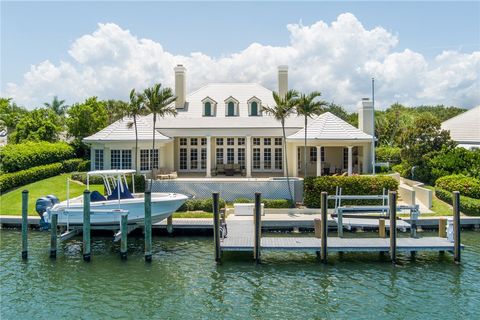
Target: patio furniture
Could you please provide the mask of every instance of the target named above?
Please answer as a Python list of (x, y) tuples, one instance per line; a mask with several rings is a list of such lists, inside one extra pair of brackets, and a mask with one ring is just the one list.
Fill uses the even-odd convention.
[(225, 174), (225, 165), (223, 164), (218, 164), (216, 167), (216, 175), (221, 174)]
[(242, 173), (241, 169), (240, 164), (233, 164), (234, 173), (237, 174), (237, 173), (240, 174)]
[(234, 165), (232, 164), (229, 164), (225, 165), (225, 175), (228, 176), (234, 176), (235, 172)]

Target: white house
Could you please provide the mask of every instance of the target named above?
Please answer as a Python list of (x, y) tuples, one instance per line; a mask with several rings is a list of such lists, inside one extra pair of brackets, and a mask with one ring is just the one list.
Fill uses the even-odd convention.
[[(247, 177), (262, 177), (285, 176), (287, 168), (291, 176), (303, 176), (304, 119), (295, 115), (290, 116), (286, 121), (286, 144), (288, 156), (288, 169), (285, 164), (281, 124), (268, 114), (262, 111), (262, 106), (275, 106), (271, 91), (259, 84), (251, 83), (216, 83), (208, 84), (193, 92), (187, 94), (186, 85), (186, 69), (179, 64), (175, 69), (175, 93), (178, 98), (174, 105), (179, 115), (157, 120), (156, 129), (156, 149), (152, 151), (152, 115), (141, 117), (138, 121), (139, 151), (137, 159), (133, 156), (135, 152), (135, 136), (134, 129), (128, 125), (132, 120), (127, 118), (118, 121), (84, 140), (91, 148), (91, 157), (92, 169), (134, 168), (139, 162), (139, 171), (146, 172), (153, 167), (187, 176), (210, 177), (216, 174), (241, 174)], [(359, 128), (354, 127), (332, 114), (327, 112), (314, 119), (310, 119), (307, 132), (308, 145), (307, 156), (307, 174), (317, 175), (346, 172), (350, 174), (371, 172), (372, 168), (371, 154), (373, 127), (373, 108), (371, 100), (363, 99), (359, 112)], [(282, 96), (288, 89), (288, 66), (279, 66), (278, 71), (278, 91)]]
[(451, 138), (458, 143), (458, 147), (463, 147), (468, 149), (475, 148), (480, 148), (480, 105), (445, 121), (441, 124), (441, 128), (445, 130), (449, 130)]

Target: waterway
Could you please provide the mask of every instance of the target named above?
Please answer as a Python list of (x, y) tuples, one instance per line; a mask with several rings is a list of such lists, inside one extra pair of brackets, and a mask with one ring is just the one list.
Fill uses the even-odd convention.
[(382, 257), (378, 254), (329, 254), (329, 264), (321, 265), (314, 254), (264, 252), (262, 265), (255, 265), (250, 254), (229, 253), (224, 255), (223, 264), (219, 266), (214, 263), (212, 238), (206, 237), (154, 237), (153, 262), (145, 263), (143, 256), (143, 237), (130, 238), (128, 261), (120, 261), (118, 244), (105, 237), (92, 239), (93, 253), (92, 260), (89, 264), (82, 260), (81, 238), (75, 238), (60, 245), (57, 260), (48, 258), (49, 233), (33, 231), (29, 233), (29, 260), (21, 260), (21, 239), (19, 231), (1, 230), (0, 259), (0, 319), (7, 319), (214, 319), (480, 319), (480, 232), (462, 232), (462, 241), (466, 246), (460, 265), (454, 264), (451, 254), (418, 253), (415, 259), (400, 253), (399, 265), (393, 266), (386, 256)]

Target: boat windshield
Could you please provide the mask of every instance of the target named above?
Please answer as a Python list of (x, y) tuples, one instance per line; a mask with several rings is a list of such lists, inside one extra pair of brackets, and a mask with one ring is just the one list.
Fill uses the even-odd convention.
[[(134, 178), (135, 170), (100, 170), (96, 171), (91, 171), (87, 173), (87, 188), (89, 191), (89, 180), (90, 176), (101, 176), (108, 196), (111, 196), (113, 191), (118, 187), (118, 193), (124, 193), (127, 185), (126, 175), (131, 173), (132, 177), (132, 182)], [(133, 182), (133, 193), (135, 193), (135, 185)]]

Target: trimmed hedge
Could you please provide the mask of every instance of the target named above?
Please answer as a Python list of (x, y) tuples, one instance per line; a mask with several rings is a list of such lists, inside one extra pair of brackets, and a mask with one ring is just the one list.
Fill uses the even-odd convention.
[(0, 157), (2, 160), (2, 171), (6, 173), (10, 173), (31, 168), (34, 167), (63, 161), (74, 157), (75, 155), (74, 149), (68, 144), (63, 142), (53, 143), (41, 141), (43, 142), (27, 142), (19, 144), (8, 144), (0, 149)]
[[(139, 193), (140, 192), (144, 192), (145, 190), (145, 182), (146, 184), (145, 176), (136, 174), (134, 177), (135, 181), (135, 192)], [(71, 174), (71, 179), (74, 180), (81, 182), (84, 184), (87, 184), (87, 176), (86, 172), (75, 172)], [(91, 176), (89, 180), (90, 185), (91, 184), (100, 184), (100, 185), (104, 184), (103, 179), (99, 176)], [(133, 192), (133, 189), (131, 179), (131, 175), (127, 175), (127, 182), (129, 189), (129, 190)], [(86, 170), (81, 170), (84, 171), (88, 171)]]
[[(291, 200), (287, 199), (268, 199), (266, 198), (261, 200), (261, 201), (264, 205), (265, 208), (277, 208), (275, 209), (282, 208), (291, 208), (293, 207), (293, 203)], [(254, 203), (254, 199), (242, 198), (238, 198), (233, 201), (233, 203)]]
[[(394, 191), (398, 190), (398, 183), (393, 177), (377, 175), (378, 176), (334, 176), (308, 177), (304, 179), (304, 205), (310, 208), (320, 208), (320, 195), (322, 191), (326, 191), (330, 195), (335, 195), (336, 189), (337, 186), (342, 188), (342, 195), (378, 195), (382, 194), (383, 189)], [(349, 205), (381, 204), (381, 201), (375, 200), (342, 200), (342, 204)], [(329, 207), (334, 207), (334, 200), (329, 200)]]
[[(460, 195), (460, 211), (467, 215), (471, 215), (480, 216), (480, 199), (476, 199)], [(453, 202), (453, 196), (452, 192), (438, 188), (435, 188), (435, 193), (436, 197), (447, 203), (452, 204)]]
[(452, 192), (455, 191), (459, 191), (461, 195), (472, 198), (480, 199), (480, 179), (478, 179), (460, 174), (455, 175), (450, 175), (442, 177), (436, 180), (435, 186), (441, 189)]
[(31, 183), (57, 175), (84, 167), (86, 161), (82, 159), (72, 159), (61, 163), (61, 162), (40, 166), (38, 166), (12, 173), (8, 173), (0, 175), (0, 192), (3, 193), (12, 189)]
[[(190, 211), (197, 211), (212, 212), (213, 210), (213, 199), (209, 198), (205, 199), (194, 199), (186, 200), (184, 204), (178, 209), (177, 208), (177, 212)], [(226, 204), (225, 200), (223, 199), (219, 199), (219, 208), (225, 208)]]

